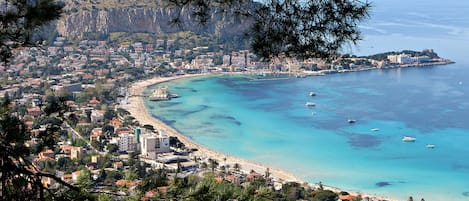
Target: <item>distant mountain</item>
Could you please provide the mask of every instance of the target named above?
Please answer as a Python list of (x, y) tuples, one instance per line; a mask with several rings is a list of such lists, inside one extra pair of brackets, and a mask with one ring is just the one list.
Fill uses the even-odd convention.
[[(92, 0), (86, 1), (66, 0), (65, 12), (62, 18), (58, 21), (56, 26), (58, 33), (71, 39), (81, 39), (89, 35), (105, 37), (111, 33), (115, 32), (138, 33), (153, 33), (157, 34), (166, 33), (172, 33), (181, 31), (204, 32), (218, 36), (229, 37), (242, 34), (249, 28), (253, 21), (250, 18), (241, 20), (233, 14), (236, 11), (227, 10), (223, 16), (215, 7), (210, 21), (204, 26), (201, 25), (193, 20), (191, 8), (185, 9), (181, 12), (180, 21), (180, 26), (171, 25), (170, 22), (174, 18), (177, 11), (173, 8), (167, 8), (163, 6), (156, 0)], [(256, 3), (252, 3), (245, 9), (250, 9), (254, 7)]]

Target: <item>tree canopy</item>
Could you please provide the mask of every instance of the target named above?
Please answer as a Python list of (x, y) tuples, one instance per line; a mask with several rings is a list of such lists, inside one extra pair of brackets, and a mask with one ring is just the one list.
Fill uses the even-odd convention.
[[(344, 45), (351, 44), (356, 44), (361, 38), (361, 34), (358, 28), (358, 23), (364, 20), (369, 16), (369, 11), (372, 5), (368, 1), (352, 0), (312, 0), (308, 1), (300, 0), (265, 0), (255, 3), (250, 1), (232, 0), (220, 0), (216, 1), (206, 0), (163, 0), (168, 7), (176, 8), (180, 13), (186, 10), (191, 10), (193, 18), (202, 24), (206, 24), (214, 15), (225, 15), (229, 13), (243, 20), (246, 26), (250, 26), (250, 31), (246, 33), (246, 37), (250, 41), (252, 49), (255, 53), (264, 58), (268, 58), (281, 56), (330, 58), (336, 56)], [(179, 18), (180, 14), (170, 21), (176, 25), (182, 23)]]
[(63, 6), (55, 1), (51, 0), (2, 0), (0, 3), (0, 58), (2, 62), (6, 63), (11, 56), (11, 52), (14, 48), (35, 45), (42, 42), (41, 38), (38, 38), (38, 34), (35, 34), (38, 29), (54, 20), (59, 18), (62, 11)]

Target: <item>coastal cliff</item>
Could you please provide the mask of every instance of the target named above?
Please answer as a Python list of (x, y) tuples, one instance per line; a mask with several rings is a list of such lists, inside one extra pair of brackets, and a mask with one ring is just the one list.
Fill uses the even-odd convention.
[[(81, 5), (77, 7), (71, 2), (67, 2), (66, 12), (56, 25), (58, 33), (63, 36), (73, 39), (80, 39), (90, 34), (105, 36), (113, 32), (140, 33), (153, 33), (157, 34), (166, 33), (172, 33), (181, 31), (204, 32), (218, 36), (230, 37), (230, 36), (243, 34), (247, 29), (252, 21), (251, 19), (244, 19), (241, 24), (237, 16), (233, 15), (234, 11), (227, 11), (223, 14), (220, 12), (212, 12), (211, 19), (205, 26), (195, 21), (194, 22), (191, 9), (183, 9), (180, 13), (180, 27), (170, 23), (171, 19), (174, 19), (178, 11), (173, 8), (169, 8), (155, 4), (141, 5), (137, 5), (126, 2), (119, 6), (113, 7), (95, 3), (88, 7)], [(94, 5), (101, 5), (100, 7)]]

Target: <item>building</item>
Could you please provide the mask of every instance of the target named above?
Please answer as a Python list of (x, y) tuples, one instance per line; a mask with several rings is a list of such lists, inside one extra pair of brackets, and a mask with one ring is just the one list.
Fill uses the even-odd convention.
[(101, 110), (92, 110), (91, 117), (91, 121), (94, 122), (102, 122), (104, 119), (104, 115), (105, 111)]
[(390, 63), (407, 64), (412, 63), (416, 60), (414, 58), (406, 54), (401, 54), (397, 55), (388, 55), (387, 57), (390, 62)]
[(100, 141), (101, 139), (102, 132), (102, 128), (95, 128), (91, 131), (90, 138), (90, 142), (93, 141)]
[(31, 108), (27, 108), (27, 114), (33, 116), (33, 117), (37, 117), (41, 115), (42, 113), (41, 109), (38, 107), (35, 107)]
[(72, 160), (75, 159), (79, 159), (83, 156), (84, 152), (84, 149), (81, 147), (72, 147), (71, 150), (70, 157)]
[(124, 133), (119, 135), (118, 145), (119, 151), (135, 151), (136, 147), (136, 142), (135, 135), (127, 133)]
[(144, 158), (152, 159), (156, 159), (156, 155), (160, 153), (163, 153), (170, 152), (169, 141), (169, 136), (165, 134), (161, 131), (157, 133), (142, 134), (140, 137), (141, 152), (141, 156)]

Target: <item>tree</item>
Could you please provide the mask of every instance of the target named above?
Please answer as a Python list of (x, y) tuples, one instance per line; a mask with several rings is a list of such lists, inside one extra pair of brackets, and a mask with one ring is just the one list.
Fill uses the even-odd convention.
[[(56, 139), (60, 134), (60, 129), (61, 121), (55, 123), (51, 122), (46, 123), (46, 129), (35, 136), (37, 144), (34, 148), (26, 146), (26, 142), (31, 139), (31, 133), (26, 130), (26, 127), (22, 121), (16, 117), (12, 116), (8, 106), (10, 102), (2, 102), (0, 105), (0, 165), (1, 172), (0, 179), (1, 186), (0, 190), (1, 200), (43, 200), (47, 197), (62, 197), (59, 193), (53, 191), (42, 185), (41, 180), (44, 176), (56, 181), (60, 184), (74, 191), (79, 192), (79, 188), (69, 184), (52, 174), (42, 171), (32, 164), (30, 154), (36, 154), (46, 149), (53, 149), (56, 145)], [(52, 107), (48, 114), (58, 116), (58, 111), (53, 112)]]
[(0, 60), (6, 64), (12, 55), (11, 51), (15, 48), (20, 47), (37, 45), (37, 44), (42, 43), (41, 37), (35, 34), (40, 27), (58, 18), (62, 12), (63, 5), (51, 0), (36, 0), (32, 1), (16, 0), (4, 0), (2, 3), (2, 10), (0, 13), (0, 21), (1, 25), (0, 34)]
[(90, 189), (92, 185), (91, 176), (91, 174), (89, 170), (85, 168), (86, 169), (81, 170), (81, 172), (79, 176), (78, 177), (77, 181), (77, 185), (83, 189)]
[(266, 0), (256, 3), (250, 1), (228, 0), (221, 1), (201, 0), (165, 0), (165, 6), (176, 10), (175, 17), (169, 22), (176, 26), (182, 27), (184, 23), (181, 19), (182, 13), (188, 10), (192, 10), (192, 19), (206, 26), (213, 16), (232, 17), (244, 21), (243, 25), (250, 26), (247, 36), (250, 41), (252, 49), (255, 53), (264, 58), (278, 57), (282, 55), (291, 56), (331, 58), (338, 54), (344, 44), (354, 44), (362, 38), (357, 24), (368, 17), (371, 5), (368, 1), (346, 0), (315, 0), (311, 1), (295, 0)]
[(113, 118), (117, 116), (116, 112), (113, 110), (109, 108), (108, 107), (104, 114), (104, 120), (107, 121), (112, 120)]
[(241, 165), (239, 163), (235, 163), (233, 167), (235, 170), (235, 171), (239, 171), (241, 169)]
[(211, 168), (212, 174), (216, 168), (217, 168), (219, 164), (217, 160), (215, 159), (209, 159), (208, 161), (209, 163), (209, 167)]
[(313, 201), (334, 201), (338, 200), (338, 195), (335, 193), (329, 190), (318, 190), (313, 192)]

